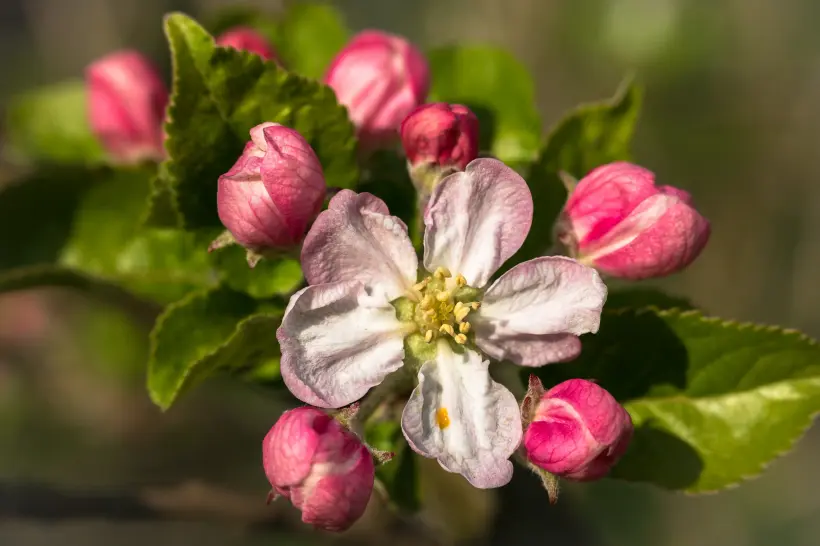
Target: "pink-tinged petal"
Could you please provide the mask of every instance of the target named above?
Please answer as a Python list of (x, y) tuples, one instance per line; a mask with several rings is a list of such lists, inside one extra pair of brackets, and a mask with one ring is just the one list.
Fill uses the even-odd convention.
[(678, 199), (687, 204), (691, 204), (692, 200), (692, 197), (690, 193), (682, 189), (671, 186), (659, 186), (658, 189), (661, 192), (665, 194), (677, 197)]
[(452, 174), (439, 183), (434, 190), (425, 213), (424, 266), (430, 272), (441, 266), (447, 268), (454, 274), (462, 273), (470, 286), (479, 288), (486, 285), (493, 273), (520, 248), (527, 236), (532, 222), (533, 206), (532, 197), (525, 180), (512, 169), (496, 159), (480, 158), (468, 164), (465, 171)]
[(382, 381), (385, 376), (401, 367), (404, 354), (403, 344), (404, 332), (393, 308), (385, 299), (368, 295), (364, 285), (356, 280), (309, 286), (295, 296), (277, 334), (281, 349), (281, 371), (284, 382), (294, 396), (311, 405), (328, 408), (338, 408), (360, 399), (368, 390)]
[(314, 151), (303, 137), (295, 130), (276, 124), (263, 128), (263, 135), (266, 145), (266, 149), (260, 170), (263, 183), (278, 210), (287, 212), (284, 218), (293, 241), (301, 240), (309, 224), (321, 210), (326, 190), (325, 180), (320, 162)]
[(568, 198), (564, 211), (571, 221), (578, 245), (582, 247), (597, 241), (631, 213), (642, 201), (658, 193), (655, 183), (655, 178), (652, 172), (639, 166), (624, 162), (616, 162), (596, 168), (580, 181)]
[(655, 221), (632, 238), (626, 236), (618, 242), (622, 244), (611, 246), (591, 259), (597, 268), (611, 275), (627, 279), (636, 280), (667, 275), (681, 270), (694, 261), (706, 245), (710, 235), (710, 223), (690, 206), (671, 196), (660, 196), (646, 201), (665, 199), (674, 200)]
[(275, 426), (270, 429), (263, 442), (263, 466), (270, 483), (282, 487), (290, 487), (300, 483), (309, 475), (313, 457), (319, 446), (320, 436), (327, 428), (331, 416), (313, 408), (302, 407), (287, 411), (280, 417)]
[(509, 360), (519, 365), (534, 366), (573, 359), (580, 351), (580, 344), (576, 336), (598, 331), (601, 312), (607, 296), (607, 289), (595, 270), (566, 257), (542, 257), (519, 264), (500, 277), (485, 293), (481, 307), (476, 315), (470, 315), (477, 346), (494, 359)]
[(231, 170), (219, 178), (217, 193), (217, 209), (221, 221), (239, 243), (248, 248), (259, 248), (282, 247), (292, 244), (293, 240), (288, 234), (285, 221), (266, 189), (259, 173), (262, 158), (243, 154)]
[(219, 36), (216, 40), (216, 44), (223, 47), (231, 47), (243, 51), (247, 51), (258, 55), (267, 60), (276, 60), (276, 55), (268, 41), (265, 37), (252, 28), (243, 26), (239, 26), (230, 29)]
[(509, 459), (521, 441), (522, 427), (519, 410), (515, 397), (503, 386), (493, 381), (488, 372), (488, 363), (476, 352), (466, 350), (459, 354), (455, 353), (446, 342), (440, 340), (436, 359), (423, 364), (418, 374), (419, 383), (413, 392), (402, 414), (402, 426), (405, 437), (413, 450), (427, 458), (436, 458), (446, 471), (462, 474), (473, 486), (480, 488), (492, 488), (504, 486), (512, 478), (513, 468)]
[(310, 284), (316, 284), (354, 280), (362, 281), (373, 294), (381, 294), (389, 301), (404, 295), (416, 281), (418, 260), (408, 234), (406, 225), (398, 218), (390, 215), (385, 203), (369, 193), (357, 194), (349, 190), (342, 190), (333, 197), (327, 210), (320, 213), (304, 241), (302, 252), (302, 265), (306, 278)]

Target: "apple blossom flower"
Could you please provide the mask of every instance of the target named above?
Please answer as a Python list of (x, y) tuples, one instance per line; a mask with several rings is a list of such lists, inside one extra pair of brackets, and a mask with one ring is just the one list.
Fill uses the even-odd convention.
[(416, 166), (423, 163), (434, 164), (440, 167), (451, 167), (458, 170), (463, 170), (469, 162), (477, 158), (479, 143), (479, 126), (477, 117), (470, 109), (463, 105), (442, 103), (423, 104), (411, 112), (402, 122), (400, 130), (404, 151), (411, 165)]
[(263, 467), (274, 492), (288, 498), (302, 513), (302, 520), (324, 530), (344, 531), (362, 516), (371, 495), (374, 483), (374, 461), (368, 449), (358, 437), (324, 412), (311, 407), (301, 407), (285, 412), (267, 434), (263, 442)]
[(574, 358), (580, 351), (579, 335), (597, 331), (607, 290), (596, 271), (565, 257), (541, 257), (515, 266), (487, 287), (494, 272), (521, 247), (532, 224), (533, 202), (526, 182), (513, 170), (497, 160), (484, 158), (472, 161), (463, 172), (452, 173), (435, 187), (425, 213), (423, 272), (419, 280), (419, 263), (404, 222), (390, 214), (384, 202), (370, 194), (341, 190), (317, 218), (303, 243), (302, 266), (309, 285), (292, 296), (277, 335), (282, 352), (281, 367), (284, 382), (296, 397), (317, 407), (336, 408), (350, 404), (404, 365), (405, 344), (423, 347), (425, 359), (417, 370), (410, 362), (406, 368), (419, 379), (403, 413), (402, 428), (410, 447), (423, 456), (437, 459), (445, 470), (460, 473), (477, 488), (504, 486), (513, 474), (509, 458), (521, 440), (522, 422), (514, 395), (490, 377), (484, 354), (530, 367)]
[(693, 208), (690, 195), (685, 191), (669, 186), (655, 186), (655, 174), (639, 166), (624, 162), (615, 162), (593, 170), (577, 184), (570, 194), (556, 228), (558, 238), (580, 261), (614, 277), (636, 280), (667, 275), (682, 270), (694, 261), (707, 243), (710, 233), (710, 223)]
[(542, 395), (531, 412), (530, 422), (524, 434), (523, 446), (531, 463), (555, 475), (578, 481), (592, 481), (604, 477), (626, 451), (633, 434), (633, 426), (629, 413), (602, 387), (592, 382), (581, 379), (572, 379), (558, 384)]
[(429, 70), (426, 59), (418, 49), (403, 37), (375, 30), (366, 30), (356, 35), (335, 57), (324, 78), (324, 82), (333, 89), (340, 104), (347, 107), (350, 118), (356, 127), (364, 148), (375, 148), (395, 139), (402, 121), (414, 108), (424, 102), (429, 89)]
[(169, 94), (156, 67), (143, 55), (137, 51), (125, 50), (112, 53), (92, 63), (86, 70), (89, 120), (92, 130), (112, 159), (120, 163), (137, 163), (144, 160), (161, 160), (165, 157), (163, 125)]
[(276, 55), (273, 49), (266, 38), (252, 28), (243, 26), (239, 26), (231, 28), (216, 38), (216, 45), (224, 47), (231, 47), (243, 51), (247, 51), (258, 55), (267, 60), (277, 60)]

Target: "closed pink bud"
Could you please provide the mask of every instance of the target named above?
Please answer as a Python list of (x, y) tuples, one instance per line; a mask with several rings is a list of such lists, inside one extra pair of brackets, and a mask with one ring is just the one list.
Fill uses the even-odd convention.
[(626, 451), (633, 434), (633, 426), (629, 414), (606, 390), (594, 383), (580, 379), (571, 379), (552, 388), (542, 396), (532, 415), (532, 421), (524, 433), (523, 444), (530, 462), (553, 474), (574, 480), (585, 481), (603, 478)]
[(286, 249), (301, 243), (310, 222), (316, 217), (322, 206), (326, 190), (322, 167), (315, 153), (306, 140), (295, 130), (273, 123), (264, 123), (250, 130), (252, 141), (248, 143), (242, 155), (229, 172), (218, 179), (217, 203), (219, 218), (237, 242), (251, 250)]
[(595, 169), (579, 182), (568, 198), (558, 229), (559, 237), (582, 262), (593, 266), (614, 277), (636, 280), (667, 275), (681, 270), (694, 261), (706, 244), (710, 235), (710, 223), (693, 208), (690, 195), (682, 190), (666, 186), (656, 186), (654, 174), (639, 166), (624, 162), (616, 162)]
[(362, 516), (371, 495), (374, 484), (374, 462), (367, 448), (358, 437), (322, 411), (308, 406), (286, 411), (263, 440), (263, 462), (265, 473), (275, 492), (290, 499), (291, 503), (302, 512), (302, 520), (319, 528), (330, 531), (344, 531)]
[(401, 123), (408, 114), (425, 100), (429, 86), (429, 70), (425, 57), (411, 43), (401, 37), (383, 32), (370, 30), (357, 34), (334, 59), (325, 77), (325, 81), (335, 92), (339, 103), (347, 107), (351, 119), (356, 126), (363, 145), (368, 148), (384, 145), (395, 140)]
[(267, 60), (277, 60), (276, 55), (268, 40), (252, 28), (240, 26), (232, 28), (219, 36), (216, 40), (216, 45), (224, 47), (231, 47), (239, 50), (251, 52), (256, 54)]
[(163, 145), (164, 137), (163, 126), (169, 95), (166, 87), (152, 63), (139, 52), (129, 50), (112, 53), (93, 63), (85, 70), (88, 89), (88, 106), (91, 128), (112, 158), (119, 163), (136, 163), (147, 159), (160, 161), (165, 155)]
[(478, 156), (479, 123), (477, 118), (470, 109), (463, 105), (442, 103), (420, 105), (403, 120), (400, 130), (402, 143), (407, 157), (412, 165), (428, 163), (443, 167), (454, 167), (463, 171), (467, 164)]

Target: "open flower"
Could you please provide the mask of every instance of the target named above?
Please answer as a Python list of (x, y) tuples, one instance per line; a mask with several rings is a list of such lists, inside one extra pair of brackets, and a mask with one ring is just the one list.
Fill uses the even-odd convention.
[(597, 331), (607, 289), (595, 271), (566, 257), (541, 257), (515, 266), (486, 289), (491, 277), (522, 245), (531, 226), (533, 202), (525, 181), (514, 171), (496, 159), (476, 159), (463, 171), (448, 176), (435, 188), (425, 213), (424, 258), (422, 275), (405, 223), (390, 214), (384, 202), (370, 194), (342, 190), (332, 199), (327, 210), (320, 214), (304, 241), (301, 266), (310, 285), (292, 297), (277, 336), (281, 344), (283, 380), (296, 397), (314, 406), (335, 408), (350, 404), (403, 365), (406, 346), (423, 347), (424, 362), (416, 371), (419, 381), (402, 414), (402, 428), (410, 446), (419, 454), (437, 459), (445, 470), (461, 473), (477, 488), (504, 486), (513, 475), (509, 458), (522, 439), (521, 419), (514, 395), (490, 377), (484, 354), (530, 367), (571, 359), (580, 352), (579, 334)]

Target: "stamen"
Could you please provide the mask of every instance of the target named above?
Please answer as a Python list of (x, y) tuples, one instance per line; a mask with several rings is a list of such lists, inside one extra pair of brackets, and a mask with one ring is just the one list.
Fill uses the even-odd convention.
[(439, 329), (442, 333), (445, 333), (451, 336), (453, 336), (455, 333), (453, 326), (449, 324), (442, 324)]
[(412, 289), (416, 291), (420, 291), (427, 287), (430, 281), (430, 280), (429, 276), (421, 281), (413, 285)]
[(459, 325), (459, 332), (462, 334), (467, 334), (470, 330), (472, 325), (468, 322), (461, 322)]
[(421, 309), (426, 310), (431, 308), (434, 304), (434, 299), (430, 294), (426, 294), (421, 300), (420, 307), (421, 305)]
[(424, 336), (425, 342), (429, 343), (432, 341), (434, 334), (433, 330), (427, 330)]
[(460, 309), (457, 305), (454, 311), (454, 316), (457, 322), (462, 322), (467, 316), (471, 310), (469, 307), (465, 306), (460, 307)]
[(434, 277), (441, 279), (448, 278), (452, 276), (451, 272), (446, 268), (442, 267), (438, 267), (435, 271), (434, 273)]
[(466, 279), (462, 274), (458, 274), (455, 278), (455, 281), (458, 287), (462, 287), (466, 285), (467, 284), (467, 280)]
[(477, 310), (480, 308), (481, 304), (480, 302), (476, 301), (474, 302), (469, 303), (469, 305), (472, 309), (473, 310)]
[(437, 410), (436, 415), (436, 423), (441, 429), (445, 429), (450, 425), (450, 421), (447, 409), (443, 407)]
[(449, 291), (443, 290), (445, 291), (440, 291), (436, 293), (436, 299), (441, 302), (445, 302), (449, 300), (451, 297), (451, 295)]
[(457, 343), (462, 345), (466, 343), (467, 339), (467, 337), (463, 334), (460, 333), (456, 335), (455, 334), (454, 339)]

